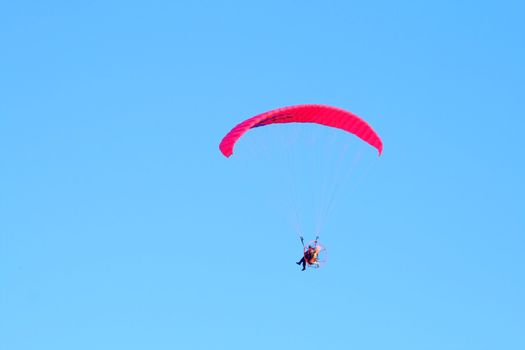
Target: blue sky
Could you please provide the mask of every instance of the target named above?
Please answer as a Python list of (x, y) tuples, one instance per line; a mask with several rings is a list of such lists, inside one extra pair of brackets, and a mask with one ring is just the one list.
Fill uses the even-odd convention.
[[(0, 4), (0, 158), (0, 349), (302, 349), (306, 347), (337, 349), (525, 349), (524, 166), (523, 150), (525, 61), (523, 3), (518, 1), (306, 1), (247, 2), (99, 1), (86, 2), (20, 1)], [(294, 263), (301, 251), (297, 235), (280, 208), (283, 192), (276, 177), (283, 164), (275, 157), (258, 157), (250, 148), (276, 129), (249, 133), (232, 158), (223, 158), (217, 147), (222, 136), (241, 120), (273, 108), (302, 103), (323, 103), (351, 110), (370, 122), (385, 142), (383, 157), (363, 147), (363, 165), (374, 164), (358, 184), (351, 177), (341, 188), (322, 237), (330, 252), (330, 261), (322, 270), (301, 272)], [(296, 179), (306, 185), (309, 173)]]

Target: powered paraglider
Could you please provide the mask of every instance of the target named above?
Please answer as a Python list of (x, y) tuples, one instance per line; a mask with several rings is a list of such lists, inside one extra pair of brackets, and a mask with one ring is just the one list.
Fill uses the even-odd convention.
[[(311, 123), (338, 129), (354, 135), (376, 149), (380, 157), (383, 150), (383, 144), (381, 139), (368, 123), (356, 115), (340, 108), (325, 105), (315, 104), (305, 104), (303, 105), (290, 106), (272, 110), (247, 119), (237, 125), (228, 133), (222, 139), (219, 146), (220, 150), (225, 157), (230, 157), (238, 140), (249, 130), (255, 128), (274, 124), (297, 123)], [(324, 245), (319, 242), (317, 238), (305, 245), (301, 233), (303, 231), (298, 228), (298, 233), (303, 244), (303, 256), (297, 264), (303, 265), (303, 271), (305, 266), (316, 268), (323, 266), (327, 261), (327, 251)], [(328, 211), (333, 199), (333, 197), (338, 186), (336, 184), (326, 197), (328, 200), (324, 210)], [(310, 174), (309, 170), (306, 172), (294, 172), (301, 174)], [(338, 159), (344, 163), (344, 157), (341, 155)], [(339, 181), (342, 176), (335, 176)], [(314, 232), (319, 232), (319, 228)]]

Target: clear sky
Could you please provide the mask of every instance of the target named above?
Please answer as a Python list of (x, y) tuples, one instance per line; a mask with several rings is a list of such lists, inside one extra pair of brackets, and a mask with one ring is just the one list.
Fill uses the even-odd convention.
[[(0, 14), (0, 348), (5, 350), (118, 349), (436, 349), (525, 349), (525, 187), (524, 131), (525, 127), (525, 29), (523, 1), (87, 1), (2, 1)], [(353, 188), (342, 186), (322, 238), (330, 251), (330, 261), (323, 269), (302, 271), (294, 263), (302, 252), (296, 233), (276, 204), (282, 194), (274, 177), (281, 169), (270, 157), (247, 156), (252, 143), (276, 129), (252, 131), (229, 160), (218, 151), (220, 138), (241, 120), (273, 108), (302, 103), (323, 103), (351, 110), (369, 121), (385, 141), (383, 157), (364, 147), (363, 159), (373, 159), (371, 171)]]

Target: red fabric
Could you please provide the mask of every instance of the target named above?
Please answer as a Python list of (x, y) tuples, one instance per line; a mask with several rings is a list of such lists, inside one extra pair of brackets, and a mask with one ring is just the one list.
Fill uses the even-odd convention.
[(263, 113), (242, 122), (233, 128), (222, 140), (219, 147), (224, 156), (228, 157), (232, 155), (235, 144), (240, 137), (251, 128), (263, 126), (270, 124), (299, 122), (302, 123), (315, 123), (341, 129), (351, 133), (357, 136), (377, 149), (380, 156), (383, 148), (382, 141), (368, 123), (354, 114), (339, 108), (323, 105), (310, 104), (306, 105), (301, 105), (285, 107)]

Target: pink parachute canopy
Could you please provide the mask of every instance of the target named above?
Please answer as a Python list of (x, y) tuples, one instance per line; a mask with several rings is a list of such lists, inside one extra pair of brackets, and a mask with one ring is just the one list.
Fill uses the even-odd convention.
[(324, 105), (314, 104), (307, 104), (305, 105), (289, 106), (269, 111), (258, 115), (244, 121), (234, 127), (222, 140), (219, 147), (224, 156), (228, 157), (232, 155), (235, 144), (242, 135), (250, 129), (271, 124), (300, 122), (298, 123), (315, 123), (344, 130), (357, 136), (377, 149), (380, 156), (383, 148), (382, 141), (368, 123), (354, 114), (339, 108)]

